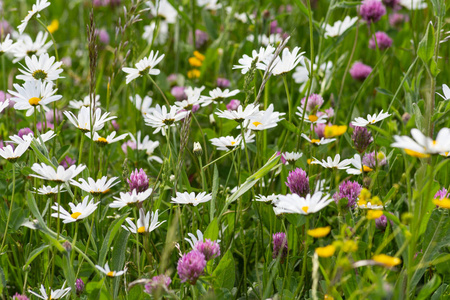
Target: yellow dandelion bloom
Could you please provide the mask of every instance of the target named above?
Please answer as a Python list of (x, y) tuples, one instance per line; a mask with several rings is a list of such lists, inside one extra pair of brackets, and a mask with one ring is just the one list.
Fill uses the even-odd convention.
[(54, 32), (58, 30), (59, 26), (59, 21), (55, 19), (51, 22), (51, 23), (47, 28), (49, 32), (53, 34)]
[(205, 60), (205, 56), (199, 52), (198, 51), (194, 51), (193, 53), (196, 58), (202, 62)]
[(356, 242), (352, 240), (347, 240), (343, 243), (342, 250), (347, 253), (348, 252), (356, 252), (358, 250), (358, 246)]
[(404, 149), (407, 155), (412, 156), (418, 158), (425, 158), (430, 157), (430, 154), (427, 154), (418, 152), (408, 149)]
[(188, 78), (192, 79), (195, 78), (199, 78), (200, 76), (200, 71), (197, 69), (191, 69), (193, 70), (189, 70), (187, 73)]
[(325, 257), (323, 258), (331, 257), (334, 253), (336, 249), (336, 247), (332, 245), (330, 245), (323, 247), (319, 247), (315, 249), (315, 251), (319, 257)]
[(434, 198), (433, 203), (436, 205), (442, 208), (450, 209), (450, 199), (448, 198), (443, 198), (441, 199), (435, 199)]
[(383, 211), (381, 210), (368, 210), (367, 215), (367, 219), (372, 220), (376, 219), (382, 216), (383, 215)]
[(202, 61), (200, 60), (196, 57), (190, 57), (188, 60), (190, 65), (193, 67), (201, 67), (202, 65)]
[(387, 267), (392, 267), (398, 265), (402, 262), (400, 258), (393, 257), (383, 254), (379, 254), (372, 257), (373, 260)]
[(333, 300), (335, 299), (331, 296), (327, 294), (324, 295), (324, 300)]
[(338, 125), (334, 125), (330, 126), (326, 125), (324, 130), (324, 134), (325, 138), (330, 138), (343, 135), (347, 130), (348, 127), (345, 125), (340, 126)]
[(330, 232), (331, 231), (331, 227), (329, 226), (325, 226), (327, 227), (321, 227), (313, 229), (307, 231), (307, 234), (315, 238), (319, 238), (327, 236)]

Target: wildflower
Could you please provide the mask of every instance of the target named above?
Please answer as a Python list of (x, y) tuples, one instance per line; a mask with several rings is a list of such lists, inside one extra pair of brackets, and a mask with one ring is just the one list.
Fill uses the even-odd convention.
[(152, 1), (148, 1), (147, 0), (146, 5), (148, 5), (150, 9), (150, 13), (154, 16), (159, 17), (163, 20), (169, 24), (174, 24), (177, 18), (178, 13), (176, 9), (172, 6), (168, 0), (159, 0), (154, 3)]
[(61, 288), (54, 291), (50, 288), (50, 295), (47, 294), (44, 285), (41, 285), (40, 289), (39, 289), (41, 294), (38, 294), (29, 289), (28, 292), (41, 299), (49, 300), (54, 299), (60, 299), (67, 295), (70, 291), (71, 289), (70, 287), (66, 288), (64, 288), (66, 283), (65, 281), (63, 285)]
[(126, 77), (126, 84), (130, 83), (133, 80), (141, 76), (147, 75), (158, 75), (160, 72), (160, 70), (155, 68), (158, 63), (165, 57), (165, 53), (158, 57), (159, 52), (158, 50), (155, 54), (152, 49), (149, 56), (144, 58), (134, 65), (137, 68), (122, 68), (122, 72), (123, 71), (128, 74)]
[(75, 283), (76, 291), (77, 296), (79, 296), (83, 293), (85, 289), (85, 285), (82, 279), (81, 278), (77, 278)]
[(191, 79), (199, 78), (201, 74), (200, 71), (201, 70), (196, 69), (191, 69), (193, 70), (189, 70), (187, 73), (188, 78)]
[(401, 259), (394, 257), (389, 256), (384, 254), (377, 254), (379, 255), (374, 255), (372, 258), (374, 261), (379, 263), (387, 267), (392, 267), (397, 265), (401, 263)]
[(104, 176), (96, 181), (93, 178), (89, 177), (87, 181), (85, 179), (81, 178), (80, 178), (78, 183), (76, 180), (71, 180), (70, 183), (71, 184), (78, 187), (84, 191), (90, 193), (95, 196), (96, 196), (108, 193), (110, 190), (110, 188), (118, 184), (121, 181), (117, 181), (118, 177), (113, 177), (108, 180), (107, 176)]
[(165, 275), (159, 275), (151, 278), (149, 282), (145, 284), (145, 288), (144, 292), (148, 293), (146, 294), (151, 294), (160, 288), (167, 289), (168, 289), (171, 282), (172, 282), (170, 277)]
[(382, 109), (381, 111), (378, 115), (376, 114), (372, 115), (368, 114), (366, 119), (359, 117), (356, 118), (351, 124), (354, 126), (361, 127), (365, 127), (370, 124), (371, 125), (376, 123), (392, 115), (386, 112), (384, 114)]
[(347, 207), (351, 207), (355, 206), (356, 202), (361, 191), (361, 186), (358, 182), (349, 180), (342, 182), (339, 186), (339, 192), (336, 192), (333, 196), (334, 202), (338, 203), (340, 199), (347, 198), (348, 202)]
[(171, 203), (182, 204), (192, 204), (193, 206), (197, 206), (198, 204), (207, 202), (211, 200), (212, 199), (212, 195), (210, 194), (206, 194), (206, 192), (203, 192), (196, 195), (194, 192), (190, 193), (186, 192), (183, 193), (177, 192), (176, 197), (172, 197), (172, 199)]
[(29, 299), (26, 295), (22, 295), (16, 292), (16, 293), (12, 298), (12, 300), (29, 300)]
[(193, 153), (197, 156), (201, 156), (203, 153), (203, 151), (200, 143), (198, 142), (194, 142), (193, 151)]
[(373, 210), (371, 209), (367, 211), (367, 215), (366, 216), (368, 220), (374, 220), (382, 216), (383, 215), (383, 211), (381, 210)]
[(335, 138), (330, 139), (326, 139), (322, 137), (321, 139), (310, 139), (306, 134), (302, 133), (301, 136), (309, 142), (314, 145), (324, 145), (332, 142), (336, 140)]
[(12, 145), (7, 145), (3, 147), (0, 147), (0, 156), (12, 163), (13, 163), (19, 159), (26, 151), (30, 145), (31, 141), (28, 141), (20, 144), (14, 149)]
[(30, 36), (24, 34), (20, 36), (14, 46), (10, 51), (14, 56), (13, 63), (17, 62), (28, 56), (32, 56), (34, 54), (39, 56), (47, 52), (47, 50), (51, 47), (53, 43), (52, 41), (46, 42), (48, 37), (48, 33), (40, 31), (37, 35), (35, 41), (32, 40)]
[(53, 130), (50, 130), (40, 135), (36, 138), (34, 139), (34, 133), (30, 130), (30, 132), (26, 134), (23, 134), (26, 132), (22, 131), (22, 132), (19, 131), (18, 135), (11, 136), (9, 137), (12, 141), (13, 143), (20, 144), (28, 142), (32, 142), (34, 140), (37, 142), (35, 143), (41, 144), (41, 140), (44, 143), (55, 137), (56, 135)]
[[(233, 136), (229, 136), (217, 138), (214, 138), (210, 140), (213, 145), (217, 147), (217, 150), (222, 150), (227, 151), (231, 150), (240, 145), (243, 150), (245, 147), (244, 141), (243, 143), (241, 134), (234, 138)], [(245, 144), (254, 142), (255, 135), (250, 132), (252, 131), (246, 131), (244, 135), (245, 140)]]
[(409, 19), (408, 15), (394, 12), (396, 13), (389, 14), (389, 23), (392, 27), (396, 27), (399, 29), (401, 29), (403, 23), (408, 21)]
[(324, 132), (324, 137), (327, 138), (332, 138), (334, 137), (343, 135), (347, 130), (348, 127), (346, 125), (338, 126), (340, 125), (336, 125), (328, 126), (330, 125), (325, 125)]
[(374, 22), (378, 22), (381, 18), (382, 16), (386, 14), (386, 9), (380, 0), (364, 0), (361, 5), (359, 9), (359, 12), (362, 18), (363, 19), (369, 23)]
[[(0, 42), (0, 56), (6, 53), (9, 53), (14, 47), (13, 41), (10, 38), (10, 34), (8, 33), (3, 41), (4, 42)], [(1, 27), (0, 29), (1, 31)]]
[[(369, 41), (369, 48), (372, 49), (376, 49), (377, 47), (377, 45), (380, 50), (384, 50), (392, 46), (392, 40), (385, 32), (379, 31), (377, 32), (376, 32), (374, 37), (372, 37)], [(376, 42), (375, 40), (376, 38)]]
[[(310, 77), (311, 66), (311, 62), (307, 58), (303, 57), (303, 58), (300, 62), (300, 66), (296, 67), (295, 71), (293, 75), (293, 78), (296, 83), (301, 84), (300, 90), (304, 90), (308, 81)], [(325, 62), (318, 66), (318, 58), (316, 55), (315, 63), (313, 63), (313, 68), (315, 73), (328, 79), (331, 75), (331, 72), (333, 67), (333, 63), (331, 61)]]
[(287, 255), (289, 250), (288, 249), (288, 244), (286, 234), (283, 232), (279, 232), (272, 235), (273, 249), (272, 259), (277, 259), (279, 255), (280, 257), (280, 261), (283, 261), (284, 259)]
[(35, 192), (36, 192), (41, 195), (55, 195), (66, 191), (62, 185), (56, 186), (55, 187), (49, 186), (45, 186), (45, 185), (38, 189), (34, 188), (33, 188)]
[(426, 1), (420, 0), (400, 0), (400, 4), (406, 8), (410, 10), (418, 10), (427, 8), (427, 4)]
[(263, 70), (264, 72), (267, 66), (261, 62), (270, 61), (275, 51), (274, 47), (270, 45), (269, 44), (266, 48), (262, 47), (258, 51), (254, 50), (252, 52), (252, 57), (245, 55), (241, 58), (238, 61), (239, 65), (235, 65), (234, 64), (233, 69), (241, 69), (241, 74), (246, 74), (251, 68), (252, 64), (256, 59), (256, 69)]
[(216, 83), (217, 87), (218, 87), (222, 89), (228, 88), (230, 86), (230, 82), (229, 80), (225, 78), (219, 78), (221, 77), (217, 78)]
[(411, 129), (411, 134), (414, 139), (407, 136), (401, 136), (395, 135), (394, 138), (395, 142), (390, 147), (400, 148), (404, 149), (406, 153), (411, 156), (422, 158), (423, 157), (427, 157), (431, 154), (435, 154), (444, 153), (450, 151), (450, 128), (442, 128), (437, 135), (436, 139), (434, 140), (429, 137), (425, 136), (419, 129)]
[(285, 152), (281, 154), (281, 159), (284, 164), (288, 163), (289, 164), (295, 164), (296, 161), (301, 158), (303, 154), (298, 152)]
[(22, 20), (20, 25), (17, 27), (20, 34), (22, 34), (27, 26), (32, 17), (36, 15), (36, 17), (40, 17), (39, 12), (41, 11), (50, 5), (50, 1), (49, 3), (48, 0), (37, 0), (35, 5), (33, 3), (32, 10), (28, 11), (28, 13), (26, 17)]
[(188, 98), (185, 92), (185, 87), (179, 86), (173, 86), (171, 90), (171, 94), (175, 97), (177, 101), (181, 101)]
[(382, 152), (378, 152), (372, 151), (374, 152), (367, 153), (363, 156), (362, 160), (362, 164), (371, 168), (376, 168), (376, 166), (382, 166), (386, 165), (386, 155)]
[(96, 28), (96, 33), (101, 44), (108, 45), (110, 40), (110, 38), (108, 32), (104, 29), (97, 30)]
[[(364, 81), (369, 75), (372, 71), (372, 69), (371, 67), (360, 62), (355, 62), (352, 66), (349, 72), (353, 79), (361, 81)], [(378, 2), (378, 0), (370, 0), (373, 1)]]
[(220, 88), (216, 88), (209, 92), (209, 96), (202, 96), (203, 103), (202, 106), (206, 106), (212, 103), (216, 103), (221, 102), (225, 99), (236, 95), (240, 92), (238, 89), (230, 91), (229, 89), (226, 89), (222, 91)]
[(331, 231), (331, 227), (329, 226), (325, 226), (327, 227), (320, 227), (313, 229), (307, 231), (307, 234), (315, 238), (319, 238), (327, 236)]
[(206, 262), (204, 254), (196, 250), (192, 250), (192, 251), (188, 253), (183, 255), (178, 261), (177, 268), (178, 274), (182, 282), (187, 282), (193, 285), (195, 284), (198, 278), (202, 275), (207, 262)]
[(257, 131), (264, 130), (276, 127), (278, 122), (282, 120), (281, 116), (285, 115), (285, 113), (274, 112), (273, 104), (270, 104), (266, 111), (260, 111), (255, 113), (247, 118), (244, 122), (242, 126), (250, 130), (255, 130)]
[(318, 164), (325, 168), (347, 169), (348, 169), (350, 164), (351, 164), (351, 160), (349, 159), (345, 159), (341, 161), (340, 160), (340, 156), (338, 153), (333, 159), (329, 156), (327, 159), (327, 161), (324, 160), (320, 161), (315, 158), (314, 159), (311, 163), (314, 164)]
[(198, 59), (198, 58), (194, 56), (195, 57), (190, 57), (188, 60), (189, 64), (193, 67), (201, 67), (202, 65), (202, 61)]
[(60, 165), (61, 165), (66, 169), (72, 165), (74, 165), (76, 162), (76, 160), (71, 158), (70, 156), (66, 156), (60, 163)]
[(191, 91), (193, 92), (188, 92), (184, 100), (180, 100), (174, 104), (180, 108), (181, 111), (183, 109), (189, 111), (195, 112), (203, 102), (203, 98), (200, 97), (200, 91), (196, 90)]
[(448, 198), (441, 198), (437, 199), (434, 199), (433, 202), (436, 205), (441, 208), (450, 209), (450, 199)]
[(77, 166), (73, 165), (66, 169), (62, 166), (58, 166), (55, 171), (55, 166), (49, 166), (44, 163), (39, 164), (35, 162), (31, 169), (36, 173), (40, 175), (30, 174), (30, 176), (38, 178), (45, 180), (59, 182), (68, 182), (82, 172), (86, 167), (85, 165), (81, 165)]
[[(91, 105), (91, 95), (88, 95), (84, 97), (83, 100), (73, 100), (69, 101), (69, 107), (70, 107), (74, 109), (80, 109), (83, 107), (90, 107)], [(95, 107), (99, 107), (100, 105), (100, 95), (96, 94), (98, 95), (92, 95), (92, 102), (93, 100), (92, 106)]]
[(149, 180), (145, 172), (141, 167), (138, 171), (137, 167), (131, 174), (127, 181), (128, 182), (130, 191), (136, 190), (137, 193), (143, 192), (147, 190), (149, 186)]
[(104, 268), (98, 265), (95, 265), (96, 268), (107, 276), (110, 277), (115, 277), (123, 275), (127, 270), (126, 266), (123, 270), (119, 271), (111, 271), (110, 266), (109, 268), (108, 262), (106, 262)]
[(179, 121), (185, 117), (189, 113), (178, 110), (180, 109), (176, 106), (171, 106), (169, 112), (167, 106), (161, 106), (157, 103), (155, 110), (145, 116), (145, 124), (155, 129), (153, 133), (157, 133), (157, 132), (161, 131), (164, 136), (167, 129), (171, 127), (175, 126), (175, 122)]
[(149, 233), (151, 232), (160, 226), (167, 221), (158, 222), (158, 210), (154, 211), (156, 212), (151, 212), (151, 216), (149, 210), (146, 215), (144, 211), (141, 207), (141, 209), (139, 209), (139, 219), (138, 219), (136, 224), (133, 223), (131, 218), (126, 218), (126, 222), (128, 223), (128, 227), (127, 225), (122, 225), (122, 229), (123, 228), (128, 231), (136, 234), (137, 233), (143, 234), (144, 233)]
[(385, 229), (387, 225), (387, 219), (385, 215), (381, 215), (379, 218), (375, 219), (376, 228), (380, 229), (381, 230), (385, 230)]
[(328, 122), (325, 120), (329, 117), (325, 115), (320, 115), (320, 116), (315, 113), (311, 113), (311, 114), (304, 112), (306, 113), (303, 113), (303, 108), (301, 107), (297, 107), (298, 112), (295, 113), (301, 118), (304, 116), (304, 121), (308, 123), (315, 124), (319, 124)]
[(363, 127), (355, 126), (352, 135), (352, 139), (354, 143), (355, 148), (359, 153), (363, 153), (373, 141), (373, 138), (371, 134), (366, 127)]
[(342, 21), (340, 20), (336, 21), (332, 26), (327, 24), (325, 26), (325, 38), (332, 37), (336, 37), (341, 35), (350, 28), (357, 22), (358, 18), (356, 17), (351, 18), (350, 16), (346, 16)]
[(434, 199), (442, 199), (446, 198), (448, 194), (448, 190), (445, 188), (443, 188), (437, 192), (434, 196)]
[(201, 47), (208, 41), (209, 37), (207, 33), (201, 30), (197, 29), (195, 31), (196, 43), (195, 45), (197, 49)]
[(226, 106), (227, 110), (237, 110), (237, 109), (240, 105), (240, 101), (235, 99), (232, 99)]
[(26, 67), (23, 68), (26, 70), (20, 69), (18, 70), (24, 75), (18, 75), (17, 78), (26, 81), (41, 80), (50, 82), (56, 80), (63, 77), (60, 77), (59, 74), (64, 71), (60, 68), (63, 62), (55, 62), (55, 57), (51, 57), (46, 53), (45, 53), (38, 57), (35, 54), (31, 57), (25, 57)]
[(357, 175), (361, 174), (364, 172), (368, 172), (373, 171), (373, 169), (369, 167), (362, 164), (361, 157), (359, 154), (355, 154), (353, 158), (351, 160), (351, 164), (352, 164), (354, 168), (349, 168), (346, 170), (348, 174)]
[(384, 208), (382, 203), (378, 196), (373, 196), (375, 197), (370, 198), (370, 192), (369, 192), (365, 189), (364, 188), (361, 192), (359, 199), (357, 203), (359, 208), (362, 209), (380, 210)]
[(16, 91), (8, 91), (11, 95), (16, 96), (11, 99), (16, 102), (14, 108), (18, 110), (27, 110), (26, 116), (31, 116), (36, 108), (39, 112), (41, 108), (47, 111), (49, 110), (46, 105), (50, 103), (58, 100), (63, 97), (60, 95), (55, 95), (57, 89), (53, 89), (54, 84), (50, 82), (32, 81), (26, 81), (21, 87), (18, 83), (13, 85)]
[(236, 109), (238, 110), (226, 110), (224, 111), (218, 110), (218, 113), (216, 113), (220, 118), (224, 118), (232, 120), (234, 120), (239, 123), (241, 123), (245, 120), (247, 120), (255, 116), (259, 113), (259, 106), (252, 104), (248, 104), (244, 110), (242, 105), (241, 105)]
[(296, 168), (295, 170), (289, 172), (289, 174), (287, 178), (287, 182), (285, 182), (286, 186), (288, 186), (291, 192), (296, 194), (302, 197), (304, 197), (310, 192), (309, 183), (309, 178), (306, 173), (305, 171), (300, 168)]
[(446, 100), (450, 100), (450, 89), (445, 83), (444, 85), (443, 83), (442, 88), (443, 95), (442, 95), (438, 93), (437, 94), (441, 97), (446, 101)]
[(197, 243), (195, 243), (194, 248), (205, 256), (205, 260), (208, 261), (217, 257), (220, 256), (220, 246), (217, 241), (212, 241), (209, 239), (205, 239), (204, 241), (202, 240), (197, 241)]
[(274, 208), (275, 214), (288, 213), (294, 213), (306, 215), (313, 213), (315, 213), (319, 211), (331, 203), (334, 199), (330, 199), (328, 194), (325, 194), (321, 192), (317, 192), (312, 195), (307, 193), (306, 197), (301, 197), (297, 194), (279, 195), (279, 201)]
[(315, 126), (311, 125), (312, 128), (313, 126), (314, 131), (320, 139), (325, 137), (325, 128), (329, 125), (324, 124), (326, 123), (321, 123), (319, 124), (315, 124)]
[[(288, 48), (284, 48), (281, 57), (282, 58), (278, 57), (276, 58), (272, 65), (272, 74), (276, 76), (279, 75), (283, 75), (289, 72), (295, 68), (300, 62), (302, 58), (302, 57), (305, 52), (300, 52), (299, 54), (300, 48), (301, 47), (295, 47), (291, 53)], [(269, 61), (265, 62), (268, 68), (268, 62)]]
[(116, 200), (109, 204), (109, 207), (114, 208), (119, 208), (119, 210), (126, 206), (131, 206), (142, 202), (149, 198), (153, 191), (154, 190), (150, 188), (143, 192), (138, 192), (134, 189), (129, 193), (125, 193), (121, 192), (119, 197), (112, 197)]
[(274, 194), (267, 196), (259, 195), (255, 197), (255, 201), (262, 202), (270, 203), (276, 205), (274, 204), (278, 203), (278, 195)]
[[(81, 107), (77, 117), (71, 112), (67, 111), (64, 112), (64, 115), (68, 118), (71, 123), (81, 131), (85, 133), (91, 131), (96, 131), (100, 130), (104, 127), (105, 123), (116, 118), (115, 116), (109, 117), (110, 113), (109, 112), (102, 114), (100, 108), (97, 108), (94, 113), (91, 120), (91, 113), (89, 108), (85, 107)], [(92, 120), (92, 130), (91, 127), (91, 122)]]
[(104, 146), (118, 141), (123, 140), (127, 135), (128, 137), (128, 133), (120, 135), (116, 137), (115, 138), (116, 132), (117, 131), (113, 131), (112, 133), (105, 137), (100, 136), (97, 132), (94, 132), (93, 134), (90, 132), (85, 133), (86, 136), (91, 139), (100, 146)]
[(330, 245), (323, 247), (319, 247), (315, 249), (315, 253), (320, 257), (327, 258), (332, 256), (336, 250), (336, 247), (332, 245)]
[(53, 34), (55, 32), (59, 29), (59, 21), (56, 19), (54, 19), (48, 27), (47, 25), (47, 30), (51, 33)]
[(67, 211), (56, 202), (51, 208), (57, 212), (50, 215), (57, 218), (59, 217), (62, 219), (64, 224), (78, 221), (87, 217), (93, 213), (97, 208), (97, 207), (100, 202), (94, 203), (94, 199), (89, 199), (89, 196), (86, 196), (82, 201), (82, 202), (76, 205), (72, 203), (69, 203), (72, 214)]

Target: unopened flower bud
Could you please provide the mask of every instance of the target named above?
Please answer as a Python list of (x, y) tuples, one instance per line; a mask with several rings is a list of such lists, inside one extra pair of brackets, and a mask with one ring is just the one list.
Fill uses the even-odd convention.
[(215, 125), (216, 123), (215, 119), (213, 114), (211, 114), (210, 113), (209, 118), (211, 125)]
[(405, 112), (402, 116), (402, 120), (405, 124), (410, 120), (411, 116), (409, 113)]
[(193, 151), (195, 155), (200, 156), (203, 154), (203, 151), (200, 143), (198, 142), (194, 142)]
[(72, 250), (72, 246), (70, 242), (66, 241), (63, 243), (63, 246), (67, 252), (71, 252)]

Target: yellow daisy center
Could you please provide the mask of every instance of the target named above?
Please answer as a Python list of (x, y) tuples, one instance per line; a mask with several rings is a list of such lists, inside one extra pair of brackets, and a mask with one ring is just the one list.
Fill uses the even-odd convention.
[(302, 209), (306, 214), (308, 212), (309, 206), (306, 206), (302, 207)]
[(234, 146), (236, 142), (235, 141), (231, 141), (231, 145), (233, 145)]
[(145, 228), (146, 227), (142, 226), (138, 228), (137, 232), (140, 233), (144, 233), (145, 232)]
[(316, 122), (318, 119), (319, 118), (315, 115), (311, 115), (307, 117), (309, 118), (308, 119), (312, 122)]
[(262, 124), (261, 122), (256, 121), (252, 123), (252, 124), (256, 127)]
[(39, 103), (41, 100), (41, 99), (37, 97), (33, 97), (31, 98), (30, 98), (28, 102), (29, 102), (30, 105), (35, 106), (39, 105)]
[(373, 171), (373, 169), (367, 166), (363, 165), (363, 166), (360, 170), (361, 172), (365, 171), (363, 172), (368, 172)]
[(81, 214), (81, 212), (74, 212), (76, 213), (72, 213), (71, 216), (73, 219), (77, 219)]
[(45, 71), (41, 70), (37, 70), (35, 71), (34, 71), (32, 75), (36, 80), (40, 80), (41, 79), (43, 80), (47, 78), (47, 73)]
[(321, 141), (318, 139), (311, 139), (311, 143), (316, 144), (317, 144)]
[(103, 137), (99, 137), (96, 142), (103, 144), (108, 144), (108, 143), (107, 139)]
[(106, 275), (110, 277), (113, 277), (114, 275), (114, 271), (111, 271), (106, 274)]
[(426, 158), (430, 156), (429, 154), (422, 153), (408, 149), (405, 149), (406, 154), (407, 154), (414, 157), (421, 158)]

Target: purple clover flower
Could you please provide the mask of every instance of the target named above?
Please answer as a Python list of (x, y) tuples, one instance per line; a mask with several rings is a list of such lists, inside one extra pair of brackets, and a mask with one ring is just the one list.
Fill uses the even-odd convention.
[(347, 207), (351, 207), (355, 206), (356, 202), (357, 199), (360, 193), (362, 188), (360, 184), (358, 182), (349, 180), (342, 182), (339, 186), (339, 192), (336, 192), (333, 196), (333, 198), (338, 205), (339, 200), (347, 197), (348, 201)]
[(222, 89), (228, 88), (230, 86), (230, 82), (229, 80), (225, 78), (221, 78), (219, 77), (216, 82), (217, 86), (218, 87)]
[(64, 167), (66, 169), (75, 164), (76, 163), (76, 159), (72, 159), (70, 156), (66, 156), (60, 163), (60, 165)]
[(129, 141), (124, 142), (121, 146), (122, 151), (126, 154), (127, 154), (127, 151), (128, 147), (132, 149), (133, 150), (135, 150), (137, 146), (136, 144), (137, 143), (131, 140), (127, 140)]
[[(324, 100), (322, 96), (318, 94), (314, 94), (313, 92), (308, 98), (308, 102), (306, 107), (306, 111), (310, 112), (316, 109), (320, 108), (320, 107), (324, 102)], [(301, 107), (303, 108), (305, 104), (306, 98), (305, 96), (301, 101)]]
[(226, 106), (227, 110), (237, 110), (238, 106), (239, 108), (240, 102), (240, 101), (236, 99), (232, 99)]
[(389, 23), (391, 26), (396, 28), (401, 29), (403, 23), (409, 21), (409, 16), (405, 14), (396, 13), (392, 13), (389, 17)]
[(187, 99), (187, 97), (185, 93), (185, 87), (179, 86), (174, 86), (171, 90), (171, 94), (175, 97), (177, 101), (181, 101)]
[(137, 169), (131, 173), (130, 177), (127, 181), (129, 185), (130, 191), (131, 192), (135, 189), (137, 193), (146, 191), (148, 189), (149, 185), (149, 180), (145, 172), (141, 167), (139, 170)]
[(273, 256), (272, 254), (273, 259), (275, 259), (280, 255), (281, 262), (287, 255), (288, 251), (288, 246), (286, 234), (282, 232), (280, 232), (278, 233), (273, 234), (272, 239), (273, 237)]
[(196, 44), (196, 48), (200, 48), (201, 47), (208, 41), (209, 37), (207, 33), (201, 30), (197, 29), (195, 30)]
[(85, 286), (85, 285), (82, 279), (81, 278), (77, 278), (79, 279), (76, 279), (75, 285), (76, 291), (77, 296), (79, 296), (84, 292)]
[(145, 285), (145, 291), (147, 294), (151, 294), (159, 288), (169, 289), (168, 288), (169, 286), (171, 282), (172, 282), (170, 277), (166, 275), (159, 275), (151, 278), (150, 280), (151, 281), (146, 284)]
[(289, 188), (291, 192), (296, 194), (300, 196), (301, 197), (305, 197), (310, 191), (309, 182), (309, 178), (306, 173), (305, 171), (300, 168), (296, 168), (295, 170), (289, 172), (289, 174), (285, 183)]
[(367, 148), (373, 141), (373, 138), (371, 134), (367, 129), (366, 127), (353, 126), (354, 128), (352, 135), (352, 139), (354, 143), (355, 148), (359, 153), (363, 153)]
[(19, 130), (17, 135), (21, 138), (23, 138), (23, 136), (31, 134), (34, 136), (34, 134), (32, 130), (30, 128), (26, 127), (27, 128), (23, 128)]
[(178, 261), (177, 270), (179, 276), (182, 282), (187, 282), (193, 285), (195, 284), (197, 280), (203, 273), (207, 262), (203, 253), (202, 253), (197, 250), (193, 250), (188, 253), (183, 255)]
[(442, 199), (447, 197), (448, 195), (448, 190), (445, 188), (443, 188), (437, 192), (434, 196), (434, 199)]
[(11, 298), (14, 300), (29, 300), (29, 299), (26, 295), (22, 295), (18, 293), (17, 293)]
[[(375, 33), (375, 37), (371, 36), (373, 37), (369, 40), (369, 48), (372, 49), (376, 49), (377, 44), (380, 50), (384, 50), (391, 47), (393, 41), (392, 40), (385, 32), (379, 31)], [(375, 40), (376, 37), (376, 42)]]
[(364, 81), (369, 75), (372, 71), (372, 69), (371, 67), (360, 62), (355, 62), (352, 66), (349, 72), (353, 79), (361, 81)]
[(378, 0), (363, 0), (361, 7), (360, 5), (360, 10), (359, 12), (362, 18), (363, 19), (369, 23), (374, 22), (378, 22), (381, 18), (382, 16), (386, 14), (386, 9), (382, 2)]
[(195, 249), (205, 255), (205, 260), (208, 261), (215, 258), (216, 257), (220, 256), (220, 245), (216, 242), (218, 241), (212, 241), (209, 239), (205, 239), (205, 241), (198, 241), (194, 246)]
[(376, 168), (377, 164), (378, 166), (382, 166), (386, 165), (386, 156), (381, 152), (376, 153), (378, 152), (372, 151), (374, 152), (367, 153), (363, 156), (362, 160), (362, 164), (371, 168)]

